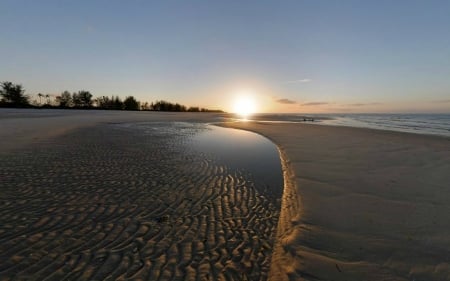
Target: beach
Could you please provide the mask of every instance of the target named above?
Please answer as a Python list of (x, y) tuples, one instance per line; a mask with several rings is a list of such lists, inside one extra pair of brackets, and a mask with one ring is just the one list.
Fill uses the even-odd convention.
[[(35, 118), (22, 117), (18, 120), (7, 118), (15, 136), (10, 136), (11, 145), (3, 146), (0, 165), (0, 254), (1, 258), (0, 279), (9, 280), (267, 280), (280, 207), (279, 202), (259, 186), (253, 178), (244, 171), (225, 164), (191, 146), (192, 138), (209, 129), (204, 120), (214, 121), (215, 114), (117, 113), (107, 114), (85, 112), (73, 114)], [(61, 133), (57, 128), (60, 124), (77, 126)], [(18, 127), (13, 125), (21, 122), (27, 126)], [(280, 193), (283, 187), (280, 181)]]
[(359, 128), (320, 126), (305, 124), (279, 124), (248, 122), (235, 122), (225, 126), (254, 131), (266, 136), (278, 145), (284, 162), (285, 185), (276, 246), (272, 261), (271, 280), (450, 280), (450, 194), (450, 142), (449, 138)]
[[(67, 279), (88, 280), (443, 280), (450, 280), (450, 173), (450, 138), (367, 129), (291, 123), (229, 122), (226, 115), (207, 113), (80, 112), (43, 112), (20, 112), (1, 115), (0, 148), (1, 166), (0, 248), (3, 262), (0, 268), (0, 279), (55, 280)], [(247, 176), (186, 148), (185, 144), (198, 128), (194, 124), (218, 123), (222, 126), (255, 132), (268, 138), (278, 146), (284, 177), (284, 188), (280, 205), (261, 192)], [(164, 131), (178, 121), (193, 125), (177, 127), (169, 136)]]

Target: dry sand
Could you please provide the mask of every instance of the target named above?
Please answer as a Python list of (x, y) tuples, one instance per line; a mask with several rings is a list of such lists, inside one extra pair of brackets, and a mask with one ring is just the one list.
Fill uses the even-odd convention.
[(273, 254), (270, 279), (275, 280), (450, 280), (450, 139), (430, 136), (364, 129), (298, 124), (278, 124), (247, 122), (227, 123), (226, 126), (258, 132), (273, 140), (280, 147), (285, 175), (285, 187), (277, 237), (277, 244)]

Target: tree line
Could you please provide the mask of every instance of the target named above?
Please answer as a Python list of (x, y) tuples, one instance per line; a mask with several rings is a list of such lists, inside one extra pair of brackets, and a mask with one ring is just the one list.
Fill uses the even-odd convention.
[(0, 107), (10, 107), (47, 108), (62, 108), (85, 109), (123, 110), (137, 110), (160, 111), (195, 112), (222, 112), (219, 110), (210, 110), (198, 107), (187, 107), (177, 103), (173, 103), (162, 100), (150, 103), (146, 102), (141, 102), (137, 100), (132, 96), (128, 96), (123, 100), (118, 96), (103, 96), (95, 98), (89, 91), (83, 90), (71, 93), (69, 91), (65, 91), (54, 97), (47, 94), (38, 94), (39, 101), (30, 102), (30, 97), (25, 94), (25, 90), (21, 84), (15, 84), (7, 81), (1, 83), (0, 96)]

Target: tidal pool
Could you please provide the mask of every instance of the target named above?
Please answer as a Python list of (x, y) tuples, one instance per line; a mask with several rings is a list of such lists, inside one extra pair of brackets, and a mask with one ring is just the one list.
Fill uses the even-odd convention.
[(219, 126), (207, 125), (206, 130), (202, 130), (193, 136), (192, 141), (190, 145), (199, 152), (211, 157), (217, 161), (222, 162), (229, 167), (249, 173), (255, 184), (257, 190), (274, 199), (280, 199), (283, 191), (283, 180), (281, 164), (278, 149), (271, 141), (264, 137), (255, 133), (236, 129), (217, 127)]

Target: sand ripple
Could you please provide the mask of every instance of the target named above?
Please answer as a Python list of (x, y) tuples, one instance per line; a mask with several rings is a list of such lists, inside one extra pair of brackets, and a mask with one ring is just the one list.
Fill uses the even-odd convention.
[(268, 272), (280, 207), (266, 196), (258, 192), (252, 179), (246, 174), (190, 150), (185, 144), (193, 134), (202, 129), (202, 125), (158, 124), (133, 126), (113, 125), (80, 130), (14, 154), (2, 156), (0, 166), (0, 280), (7, 280), (266, 280)]

